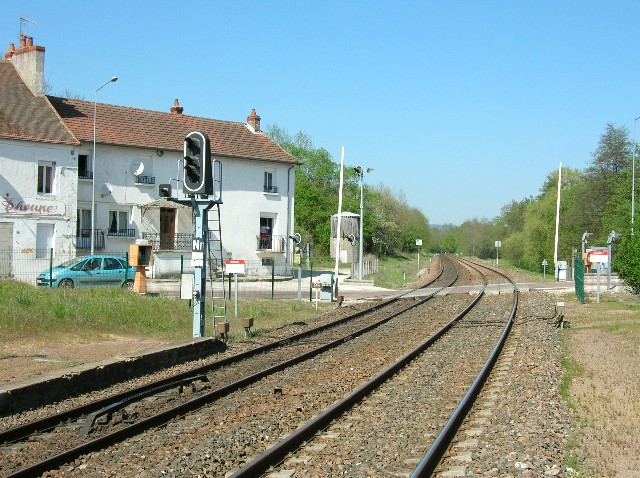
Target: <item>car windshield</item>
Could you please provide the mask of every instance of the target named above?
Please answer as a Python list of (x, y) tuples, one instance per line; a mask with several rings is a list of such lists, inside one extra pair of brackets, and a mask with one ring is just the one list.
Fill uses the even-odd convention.
[(75, 264), (84, 259), (81, 259), (75, 258), (64, 262), (57, 266), (57, 267), (62, 268), (67, 268)]

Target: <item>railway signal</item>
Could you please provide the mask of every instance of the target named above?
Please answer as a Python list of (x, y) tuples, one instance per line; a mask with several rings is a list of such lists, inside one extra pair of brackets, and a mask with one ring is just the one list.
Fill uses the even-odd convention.
[(185, 138), (184, 146), (183, 192), (188, 195), (209, 195), (213, 194), (212, 164), (211, 156), (210, 141), (206, 133), (198, 131), (190, 132)]

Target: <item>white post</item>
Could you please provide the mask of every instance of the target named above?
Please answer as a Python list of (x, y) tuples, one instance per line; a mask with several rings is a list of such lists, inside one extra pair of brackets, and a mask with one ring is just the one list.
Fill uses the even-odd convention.
[(341, 155), (340, 170), (339, 193), (339, 202), (338, 207), (336, 247), (335, 252), (336, 252), (335, 273), (335, 295), (337, 298), (338, 292), (338, 272), (339, 268), (341, 224), (342, 202), (343, 179), (344, 163), (344, 146), (342, 146)]
[[(234, 316), (236, 320), (238, 317), (238, 273), (235, 273), (234, 276), (234, 306)], [(224, 283), (223, 286), (224, 288)]]
[(561, 162), (559, 166), (558, 179), (557, 196), (556, 219), (555, 235), (554, 258), (554, 264), (557, 264), (558, 258), (558, 250), (559, 234), (560, 206), (561, 190), (562, 170), (562, 166)]
[(92, 194), (91, 217), (91, 227), (90, 254), (93, 255), (95, 246), (95, 194), (96, 176), (95, 172), (96, 162), (96, 126), (97, 104), (97, 92), (105, 86), (110, 83), (118, 80), (118, 77), (114, 76), (94, 91), (94, 97), (93, 127), (93, 143), (92, 166)]
[(634, 120), (634, 135), (632, 163), (632, 196), (631, 201), (632, 199), (631, 220), (631, 235), (634, 236), (634, 226), (635, 204), (635, 169), (636, 147), (636, 125), (637, 121), (640, 117), (636, 117)]

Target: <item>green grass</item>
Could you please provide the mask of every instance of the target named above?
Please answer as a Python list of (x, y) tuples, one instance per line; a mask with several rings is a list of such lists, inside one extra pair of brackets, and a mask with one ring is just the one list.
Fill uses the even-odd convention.
[(559, 392), (567, 404), (570, 409), (575, 410), (576, 406), (571, 399), (569, 391), (572, 381), (583, 375), (584, 371), (584, 367), (576, 361), (565, 355), (561, 359), (561, 363), (564, 369), (564, 373)]
[[(100, 340), (110, 335), (127, 336), (138, 336), (160, 340), (183, 340), (192, 337), (193, 312), (186, 301), (171, 298), (140, 295), (118, 288), (76, 289), (40, 289), (18, 281), (2, 280), (0, 287), (0, 341), (7, 342), (21, 339), (64, 339), (71, 336), (84, 341)], [(292, 322), (308, 320), (336, 304), (320, 303), (316, 311), (314, 303), (302, 301), (247, 300), (238, 303), (238, 317), (253, 317), (255, 321), (254, 329), (257, 334), (264, 333)], [(231, 339), (245, 337), (241, 321), (234, 319), (234, 304), (230, 300), (227, 305), (227, 316), (231, 323)], [(211, 318), (207, 318), (204, 335), (213, 335)], [(212, 312), (207, 303), (207, 316)]]
[(393, 289), (398, 289), (417, 280), (419, 269), (424, 269), (428, 267), (431, 256), (421, 255), (420, 260), (420, 266), (418, 266), (417, 254), (412, 256), (393, 256), (380, 259), (378, 265), (378, 272), (370, 275), (365, 278), (369, 279), (373, 279), (375, 286)]

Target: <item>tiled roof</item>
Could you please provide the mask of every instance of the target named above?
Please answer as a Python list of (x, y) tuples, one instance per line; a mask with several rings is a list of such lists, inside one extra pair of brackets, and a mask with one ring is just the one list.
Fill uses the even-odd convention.
[(0, 137), (6, 138), (64, 144), (79, 144), (79, 141), (67, 129), (49, 103), (45, 96), (35, 96), (24, 83), (10, 61), (6, 60), (0, 60)]
[[(154, 149), (182, 151), (184, 138), (189, 132), (197, 130), (206, 132), (210, 138), (212, 154), (250, 159), (286, 162), (299, 165), (299, 160), (285, 151), (261, 132), (254, 133), (243, 123), (217, 120), (181, 114), (175, 114), (99, 103), (97, 104), (96, 143)], [(81, 141), (93, 142), (93, 118), (94, 102), (49, 96), (49, 100), (69, 130)]]

